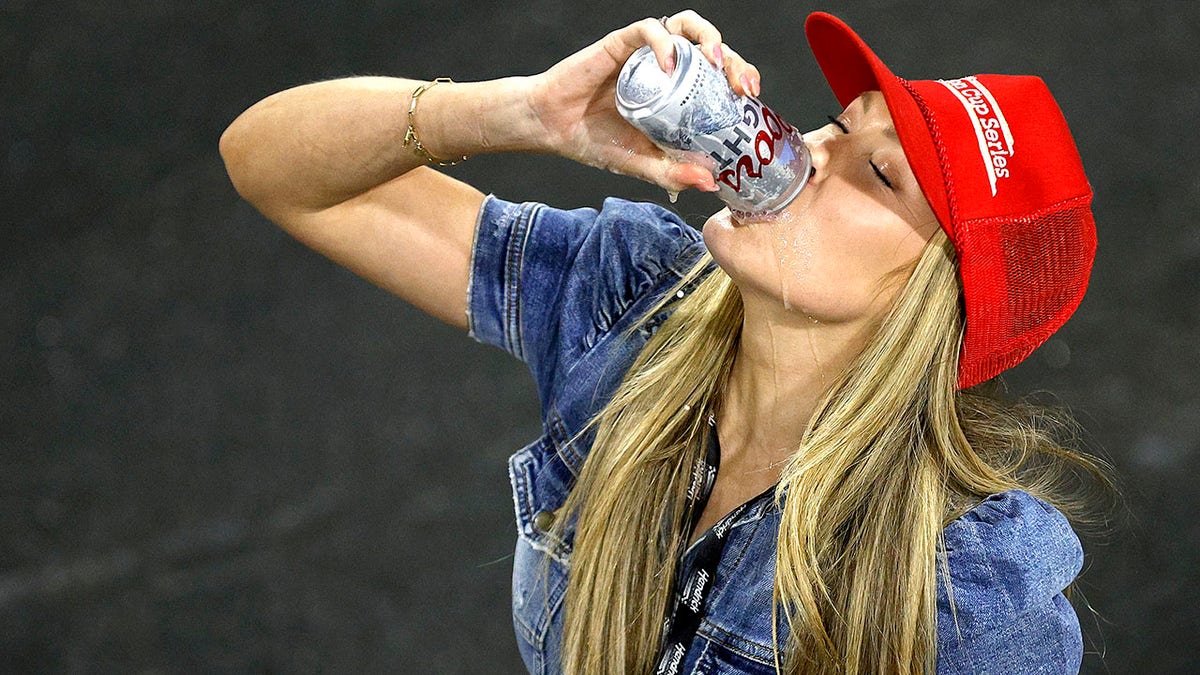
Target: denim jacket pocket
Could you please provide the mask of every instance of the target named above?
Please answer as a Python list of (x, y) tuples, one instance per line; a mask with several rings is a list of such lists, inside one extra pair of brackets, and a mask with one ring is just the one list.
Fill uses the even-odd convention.
[(556, 513), (546, 508), (555, 496), (540, 494), (538, 477), (546, 461), (557, 453), (551, 434), (546, 433), (510, 457), (509, 464), (518, 532), (513, 565), (512, 596), (513, 621), (521, 656), (530, 673), (556, 673), (559, 666), (563, 599), (566, 591), (569, 546), (547, 531)]
[[(751, 659), (740, 653), (727, 647), (720, 642), (711, 640), (702, 636), (697, 636), (695, 640), (703, 640), (703, 646), (694, 668), (690, 671), (690, 675), (774, 675), (776, 671), (773, 665), (768, 665), (756, 660)], [(697, 646), (693, 645), (691, 651), (696, 651)]]
[(508, 462), (518, 536), (527, 540), (532, 548), (566, 565), (570, 552), (570, 544), (548, 532), (550, 520), (558, 516), (556, 510), (565, 498), (556, 487), (558, 483), (547, 474), (557, 471), (566, 471), (565, 467), (551, 467), (546, 465), (551, 462), (562, 462), (558, 458), (558, 450), (551, 433), (545, 433), (537, 439), (510, 456)]

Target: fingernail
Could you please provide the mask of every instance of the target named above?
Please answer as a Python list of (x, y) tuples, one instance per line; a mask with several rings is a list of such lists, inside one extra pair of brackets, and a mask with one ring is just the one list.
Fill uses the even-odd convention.
[(761, 92), (761, 87), (759, 78), (755, 77), (757, 78), (752, 78), (751, 83), (753, 89), (753, 93), (755, 97), (759, 96)]
[(744, 93), (747, 95), (753, 95), (748, 76), (745, 74), (740, 75), (740, 80)]
[(674, 54), (672, 54), (668, 57), (667, 64), (667, 68), (666, 72), (671, 75), (675, 69), (676, 65), (676, 59)]
[(723, 69), (724, 65), (723, 51), (719, 43), (714, 49), (714, 54), (716, 65), (719, 69)]

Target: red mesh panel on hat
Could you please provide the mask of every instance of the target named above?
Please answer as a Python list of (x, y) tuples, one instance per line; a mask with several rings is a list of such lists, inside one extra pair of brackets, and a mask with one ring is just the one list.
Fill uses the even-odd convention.
[(960, 228), (961, 252), (972, 252), (960, 258), (961, 274), (974, 282), (965, 284), (968, 329), (960, 365), (960, 388), (977, 384), (1020, 362), (1066, 322), (1080, 304), (1090, 277), (1096, 246), (1095, 227), (1089, 207), (1090, 195), (1055, 204), (1033, 215), (1016, 218), (992, 218), (967, 221)]

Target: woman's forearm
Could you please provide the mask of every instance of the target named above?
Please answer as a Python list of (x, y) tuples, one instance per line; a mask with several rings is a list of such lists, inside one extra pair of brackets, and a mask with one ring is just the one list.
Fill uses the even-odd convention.
[[(355, 77), (302, 85), (271, 95), (246, 110), (223, 133), (219, 146), (232, 182), (241, 195), (266, 214), (321, 210), (348, 200), (426, 163), (413, 147), (403, 146), (411, 94), (424, 81), (385, 77)], [(415, 124), (422, 144), (433, 156), (448, 159), (485, 152), (544, 150), (536, 116), (529, 107), (529, 78), (516, 77), (476, 83), (442, 83), (428, 89), (419, 98)]]

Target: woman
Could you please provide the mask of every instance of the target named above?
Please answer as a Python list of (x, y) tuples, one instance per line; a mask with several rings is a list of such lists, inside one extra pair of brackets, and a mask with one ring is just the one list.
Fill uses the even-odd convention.
[(310, 246), (427, 312), (528, 363), (541, 395), (545, 434), (509, 459), (519, 533), (514, 566), (514, 623), (522, 656), (532, 672), (612, 673), (795, 672), (1076, 672), (1081, 659), (1080, 625), (1063, 592), (1081, 568), (1082, 550), (1063, 513), (1075, 508), (1062, 484), (1073, 468), (1103, 476), (1099, 462), (1058, 443), (1054, 431), (1071, 420), (1025, 404), (1003, 403), (971, 388), (1021, 361), (1070, 317), (1085, 291), (1095, 247), (1089, 188), (1063, 117), (1040, 79), (997, 75), (911, 83), (896, 77), (844, 23), (817, 12), (805, 24), (810, 44), (844, 110), (805, 138), (814, 159), (809, 186), (775, 218), (741, 221), (722, 209), (697, 233), (666, 208), (609, 198), (600, 211), (506, 202), (425, 167), (497, 150), (550, 152), (650, 181), (670, 190), (716, 188), (707, 168), (669, 159), (615, 113), (614, 76), (633, 50), (648, 43), (665, 71), (673, 68), (672, 32), (696, 41), (739, 94), (759, 95), (760, 76), (701, 16), (689, 11), (619, 29), (539, 75), (476, 83), (357, 77), (302, 86), (272, 95), (242, 114), (223, 135), (220, 147), (236, 189), (269, 218)]

